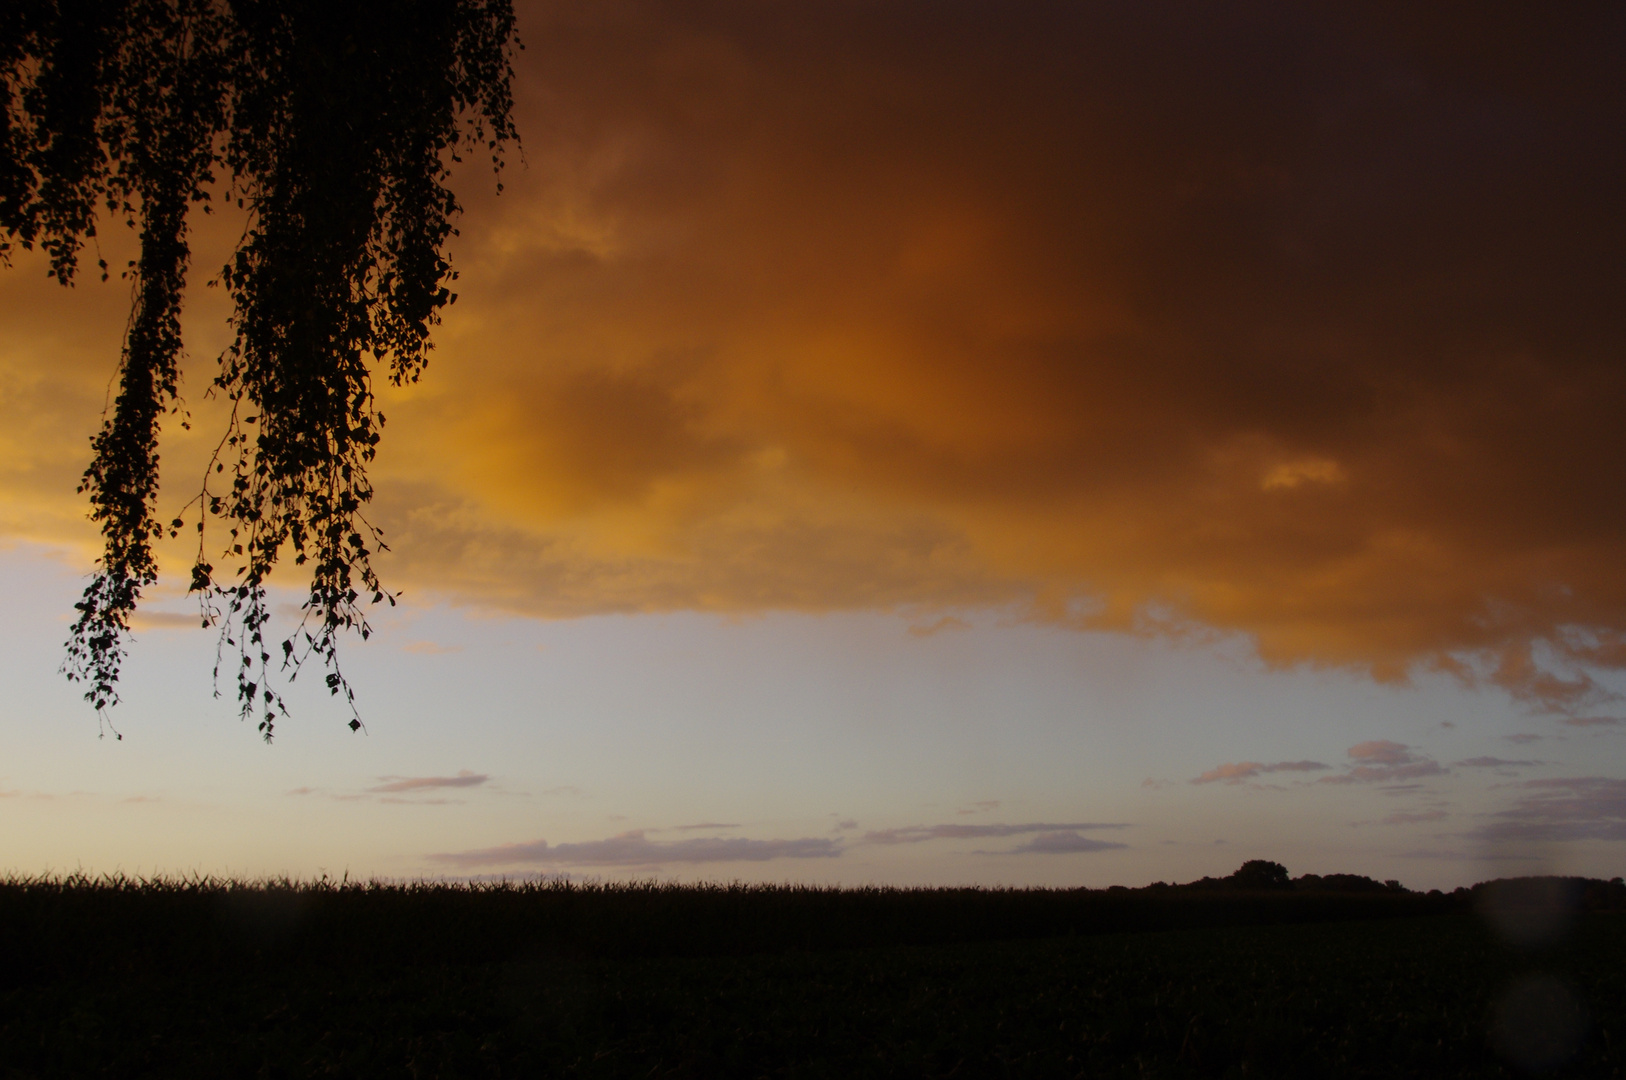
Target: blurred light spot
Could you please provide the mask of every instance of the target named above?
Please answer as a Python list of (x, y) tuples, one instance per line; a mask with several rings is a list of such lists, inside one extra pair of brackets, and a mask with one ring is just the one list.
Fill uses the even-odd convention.
[(1546, 975), (1531, 975), (1516, 981), (1502, 996), (1496, 1008), (1491, 1035), (1492, 1045), (1509, 1063), (1525, 1072), (1541, 1072), (1558, 1067), (1572, 1058), (1580, 1047), (1587, 1026), (1584, 1011), (1572, 992), (1559, 979)]

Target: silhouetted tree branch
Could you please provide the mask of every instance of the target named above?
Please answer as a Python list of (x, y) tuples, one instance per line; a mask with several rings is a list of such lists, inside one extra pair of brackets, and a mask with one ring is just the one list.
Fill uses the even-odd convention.
[[(336, 654), (340, 631), (369, 632), (364, 606), (392, 599), (370, 563), (383, 538), (362, 513), (373, 492), (366, 474), (386, 418), (376, 410), (371, 381), (376, 368), (398, 385), (419, 379), (441, 309), (455, 300), (445, 248), (459, 204), (446, 182), (464, 150), (489, 153), (495, 170), (513, 139), (510, 51), (517, 45), (509, 0), (10, 0), (0, 12), (0, 260), (8, 261), (13, 245), (46, 252), (51, 276), (68, 285), (102, 211), (139, 230), (140, 256), (126, 271), (136, 286), (112, 414), (104, 420), (81, 486), (106, 542), (97, 572), (79, 604), (64, 669), (100, 712), (113, 705), (131, 614), (157, 573), (151, 543), (185, 524), (157, 517), (160, 418), (175, 410), (181, 346), (180, 313), (189, 261), (187, 213), (222, 192), (248, 214), (248, 228), (220, 278), (234, 303), (234, 336), (210, 388), (232, 403), (231, 420), (195, 503), (200, 548), (190, 584), (221, 633), (221, 664), (230, 656), (240, 707), (268, 739), (286, 707), (269, 680), (278, 667), (293, 676), (313, 653), (323, 660), (329, 689), (350, 703), (353, 730), (361, 724)], [(274, 656), (267, 637), (267, 577), (284, 552), (311, 572), (304, 620)], [(228, 528), (225, 574), (207, 559), (205, 522), (213, 516)]]

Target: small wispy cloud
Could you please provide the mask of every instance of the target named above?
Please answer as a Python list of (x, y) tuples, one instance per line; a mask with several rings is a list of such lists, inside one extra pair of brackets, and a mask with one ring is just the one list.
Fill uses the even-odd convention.
[(1002, 803), (998, 800), (982, 800), (957, 809), (956, 813), (962, 815), (970, 815), (990, 812), (999, 808)]
[[(1568, 677), (1544, 667), (1537, 659), (1533, 642), (1526, 641), (1502, 651), (1491, 680), (1501, 685), (1515, 698), (1561, 718), (1562, 723), (1579, 726), (1622, 723), (1619, 718), (1586, 715), (1593, 709), (1619, 702), (1623, 695), (1596, 681), (1586, 670), (1572, 669)], [(1571, 659), (1583, 661), (1603, 657), (1612, 657), (1618, 645), (1587, 644), (1571, 639), (1565, 649)]]
[(1057, 831), (1040, 833), (1027, 842), (1014, 848), (998, 851), (979, 851), (975, 854), (995, 854), (999, 855), (1018, 854), (1075, 854), (1127, 848), (1126, 844), (1083, 836), (1075, 831)]
[(1348, 749), (1347, 754), (1355, 762), (1342, 773), (1319, 778), (1317, 783), (1340, 784), (1363, 783), (1382, 783), (1448, 774), (1448, 770), (1432, 758), (1416, 752), (1408, 745), (1388, 740), (1373, 740), (1356, 744)]
[(475, 773), (467, 769), (459, 771), (455, 776), (435, 776), (413, 777), (390, 776), (378, 777), (383, 783), (368, 789), (372, 793), (385, 793), (394, 794), (410, 791), (441, 788), (470, 788), (482, 785), (490, 779), (489, 775)]
[(1544, 765), (1544, 761), (1528, 759), (1503, 759), (1493, 756), (1479, 756), (1454, 762), (1453, 766), (1476, 768), (1503, 768), (1532, 767)]
[(1381, 823), (1387, 825), (1400, 825), (1426, 823), (1441, 820), (1449, 816), (1447, 811), (1435, 809), (1419, 811), (1400, 811), (1392, 813), (1381, 819)]
[(1303, 760), (1266, 763), (1248, 761), (1221, 764), (1207, 771), (1190, 781), (1194, 784), (1221, 782), (1235, 784), (1265, 774), (1284, 772), (1303, 772), (1327, 770), (1331, 767), (1318, 761)]
[(1493, 820), (1470, 835), (1490, 843), (1515, 841), (1546, 843), (1582, 840), (1626, 841), (1626, 780), (1601, 777), (1532, 779), (1519, 785), (1524, 793), (1512, 807), (1492, 815)]
[(1106, 829), (1122, 829), (1128, 827), (1126, 823), (1036, 823), (975, 825), (950, 823), (930, 826), (923, 825), (871, 831), (864, 834), (862, 842), (885, 845), (918, 843), (940, 839), (999, 838), (1038, 833), (1062, 833)]
[(1420, 759), (1409, 746), (1389, 740), (1371, 740), (1356, 744), (1348, 748), (1347, 754), (1351, 759), (1374, 766), (1402, 766), (1414, 763)]
[(686, 831), (732, 829), (742, 827), (737, 823), (704, 822), (700, 823), (683, 825), (671, 827), (671, 831)]
[(1324, 485), (1342, 483), (1346, 478), (1345, 472), (1338, 462), (1329, 459), (1312, 457), (1278, 464), (1261, 479), (1261, 490), (1293, 489), (1305, 484)]
[(927, 638), (948, 631), (966, 630), (970, 628), (971, 624), (963, 619), (950, 615), (945, 615), (930, 623), (912, 625), (908, 627), (908, 633), (917, 638)]
[(1494, 852), (1471, 852), (1454, 849), (1414, 849), (1396, 853), (1399, 858), (1460, 862), (1473, 861), (1533, 861), (1535, 856)]
[(419, 655), (448, 655), (463, 652), (463, 645), (443, 645), (436, 642), (425, 640), (420, 640), (400, 646), (403, 652)]
[(1626, 719), (1620, 717), (1599, 715), (1591, 715), (1589, 716), (1571, 716), (1562, 718), (1560, 722), (1569, 726), (1582, 727), (1617, 726), (1626, 723)]
[(157, 611), (139, 611), (130, 617), (131, 628), (135, 630), (160, 629), (198, 629), (208, 627), (203, 616), (196, 612), (184, 613)]
[(844, 850), (839, 840), (815, 838), (757, 840), (737, 837), (708, 837), (663, 842), (648, 840), (645, 830), (633, 830), (603, 840), (549, 844), (545, 839), (468, 851), (429, 855), (430, 860), (462, 867), (498, 865), (647, 866), (677, 863), (687, 864), (767, 861), (784, 858), (831, 858), (840, 856)]

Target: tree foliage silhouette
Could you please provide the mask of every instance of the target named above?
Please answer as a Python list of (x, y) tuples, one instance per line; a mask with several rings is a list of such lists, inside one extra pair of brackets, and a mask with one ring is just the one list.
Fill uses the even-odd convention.
[(1271, 861), (1255, 859), (1244, 862), (1240, 868), (1232, 874), (1229, 880), (1238, 887), (1255, 890), (1278, 890), (1291, 888), (1291, 881), (1288, 871), (1282, 864)]
[[(0, 7), (0, 260), (8, 263), (14, 247), (43, 249), (53, 278), (69, 285), (103, 212), (139, 231), (139, 256), (125, 271), (134, 285), (117, 392), (80, 485), (106, 542), (97, 570), (79, 603), (63, 669), (101, 714), (113, 704), (133, 611), (157, 575), (152, 543), (185, 523), (158, 515), (160, 420), (179, 411), (180, 312), (189, 266), (188, 211), (223, 196), (246, 212), (247, 228), (220, 279), (233, 302), (234, 342), (221, 357), (210, 390), (230, 403), (230, 421), (194, 504), (199, 548), (190, 583), (222, 637), (216, 672), (233, 665), (240, 709), (269, 740), (287, 706), (270, 681), (279, 666), (292, 679), (312, 654), (323, 660), (328, 688), (348, 702), (353, 730), (361, 723), (336, 651), (341, 631), (369, 634), (365, 605), (392, 599), (370, 561), (385, 544), (363, 512), (373, 493), (367, 474), (385, 422), (372, 393), (375, 370), (399, 385), (419, 379), (441, 309), (455, 300), (445, 248), (459, 204), (446, 182), (463, 152), (489, 153), (495, 170), (513, 139), (510, 51), (517, 46), (511, 2), (497, 0), (9, 0)], [(303, 621), (272, 656), (266, 579), (281, 555), (310, 570)], [(206, 522), (223, 522), (231, 572), (218, 571), (206, 555)]]

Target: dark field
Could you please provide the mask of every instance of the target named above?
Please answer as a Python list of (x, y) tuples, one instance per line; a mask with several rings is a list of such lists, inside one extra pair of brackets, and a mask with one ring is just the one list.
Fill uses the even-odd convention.
[(1621, 1076), (1626, 1032), (1626, 920), (1609, 885), (1558, 882), (1534, 899), (1558, 897), (1570, 916), (1543, 920), (1520, 948), (1490, 927), (1480, 895), (1195, 887), (1134, 890), (826, 890), (797, 888), (241, 886), (225, 882), (0, 882), (0, 1077), (61, 1076), (1036, 1076)]

